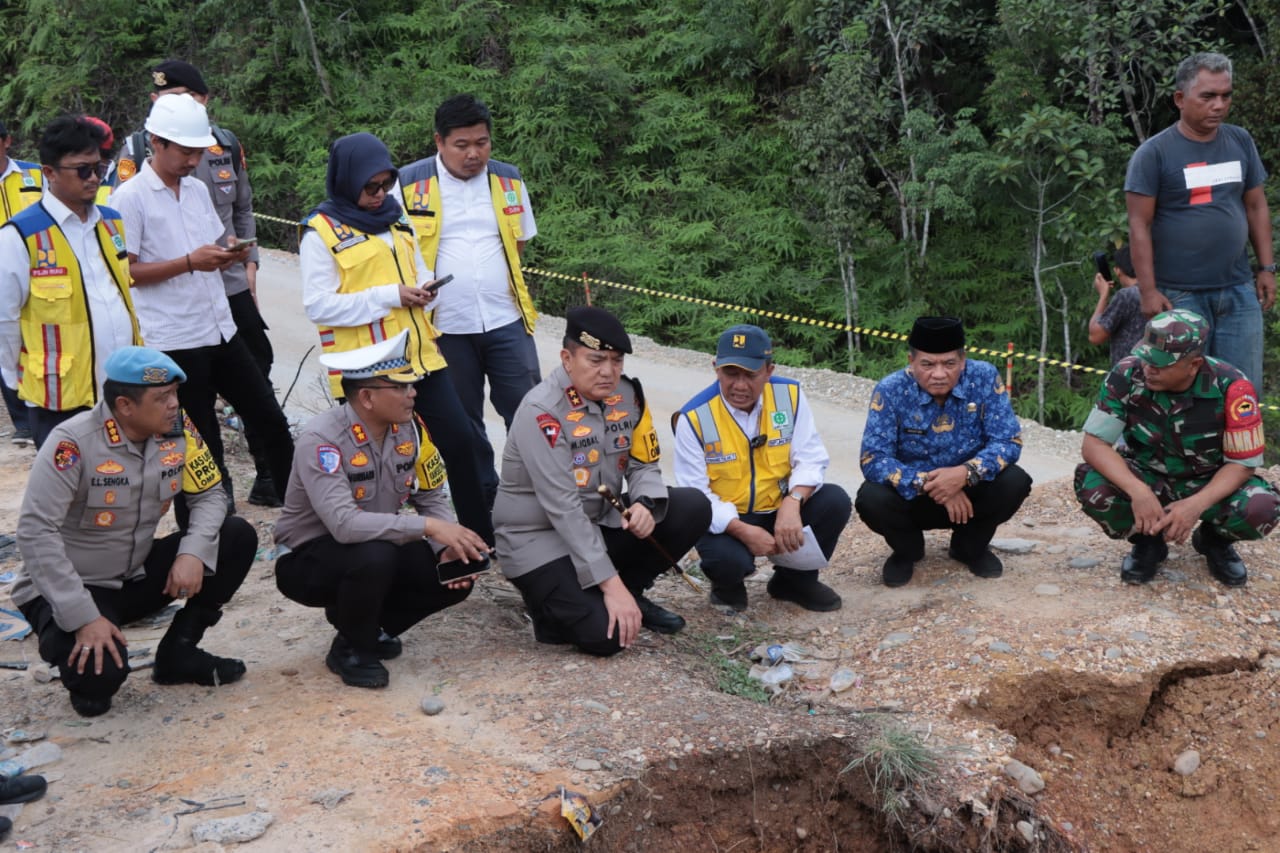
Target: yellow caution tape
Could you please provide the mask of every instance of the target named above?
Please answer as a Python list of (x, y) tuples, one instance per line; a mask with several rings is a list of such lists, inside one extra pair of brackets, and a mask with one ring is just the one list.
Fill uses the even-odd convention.
[[(907, 335), (894, 332), (817, 319), (765, 309), (752, 308), (683, 294), (678, 294), (585, 276), (577, 276), (531, 267), (522, 267), (523, 273), (578, 284), (601, 285), (628, 292), (677, 301), (837, 331), (894, 341), (907, 341)], [(1110, 371), (1066, 361), (1056, 358), (1018, 351), (996, 350), (968, 345), (966, 352), (996, 358), (1014, 358), (1029, 362), (1091, 374), (1104, 375)], [(255, 212), (254, 216), (264, 220), (299, 227), (300, 222)], [(1261, 408), (1280, 413), (1280, 406), (1262, 403)]]

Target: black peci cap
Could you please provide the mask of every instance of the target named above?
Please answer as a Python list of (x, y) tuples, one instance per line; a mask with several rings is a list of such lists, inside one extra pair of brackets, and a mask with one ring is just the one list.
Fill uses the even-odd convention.
[(921, 317), (916, 320), (908, 339), (909, 346), (918, 351), (933, 354), (946, 353), (963, 349), (965, 345), (965, 335), (962, 322), (957, 317)]
[(631, 342), (621, 322), (612, 313), (600, 308), (589, 306), (572, 308), (566, 314), (566, 337), (593, 350), (610, 350), (630, 354), (632, 350)]
[(182, 87), (193, 93), (201, 95), (209, 95), (209, 90), (199, 70), (189, 63), (181, 60), (167, 60), (155, 66), (152, 71), (153, 86), (155, 91), (162, 91)]

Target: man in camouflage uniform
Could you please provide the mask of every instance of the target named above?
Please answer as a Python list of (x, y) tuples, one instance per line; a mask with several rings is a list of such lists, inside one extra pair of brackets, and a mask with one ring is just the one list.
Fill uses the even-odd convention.
[[(1134, 547), (1122, 564), (1121, 579), (1131, 585), (1149, 582), (1168, 553), (1167, 542), (1184, 542), (1200, 519), (1192, 537), (1193, 547), (1206, 558), (1210, 573), (1225, 586), (1243, 586), (1247, 580), (1247, 569), (1230, 542), (1262, 538), (1280, 523), (1280, 492), (1253, 472), (1264, 463), (1263, 422), (1254, 387), (1237, 368), (1203, 354), (1208, 327), (1203, 317), (1181, 308), (1159, 314), (1147, 324), (1142, 341), (1105, 377), (1096, 406), (1084, 423), (1083, 462), (1076, 470), (1075, 490), (1084, 510), (1112, 538), (1127, 537)], [(1119, 453), (1113, 445), (1122, 436), (1126, 447)]]
[(856, 496), (855, 508), (866, 525), (884, 537), (892, 552), (882, 569), (883, 581), (889, 587), (903, 586), (912, 578), (914, 563), (924, 556), (923, 529), (952, 529), (949, 554), (980, 578), (997, 578), (1004, 572), (1002, 562), (988, 549), (996, 528), (1016, 512), (1030, 492), (1031, 479), (1017, 464), (1021, 450), (1021, 427), (997, 370), (991, 363), (966, 359), (964, 330), (959, 318), (923, 317), (917, 319), (908, 338), (909, 366), (884, 378), (873, 391), (862, 442), (861, 465), (865, 481)]

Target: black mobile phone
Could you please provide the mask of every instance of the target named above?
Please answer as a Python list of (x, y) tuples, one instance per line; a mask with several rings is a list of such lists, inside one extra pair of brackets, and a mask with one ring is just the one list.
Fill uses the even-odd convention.
[(1093, 253), (1093, 258), (1097, 272), (1105, 279), (1110, 282), (1113, 278), (1113, 274), (1106, 252), (1098, 251)]
[(449, 274), (422, 288), (425, 292), (432, 293), (436, 292), (441, 287), (453, 280), (453, 274)]
[(490, 568), (491, 562), (489, 556), (484, 556), (479, 560), (475, 560), (465, 563), (460, 559), (452, 560), (437, 564), (438, 579), (442, 585), (486, 571)]
[(241, 239), (234, 245), (226, 247), (228, 251), (237, 252), (242, 251), (247, 248), (251, 248), (257, 245), (258, 241), (257, 238), (250, 238), (246, 239)]

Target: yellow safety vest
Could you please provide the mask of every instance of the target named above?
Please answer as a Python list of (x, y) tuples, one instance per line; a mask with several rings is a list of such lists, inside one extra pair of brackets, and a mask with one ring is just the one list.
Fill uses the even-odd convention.
[[(412, 228), (407, 223), (399, 222), (391, 226), (394, 250), (380, 238), (331, 219), (322, 214), (316, 214), (303, 223), (303, 228), (313, 228), (331, 252), (338, 266), (340, 284), (337, 293), (355, 293), (396, 281), (409, 287), (416, 286), (416, 269)], [(434, 340), (440, 335), (425, 312), (397, 305), (387, 316), (371, 323), (355, 327), (333, 327), (317, 324), (323, 353), (344, 352), (392, 338), (405, 328), (409, 330), (407, 356), (413, 369), (422, 374), (446, 368), (446, 363)], [(329, 370), (330, 391), (336, 398), (342, 396), (340, 371)]]
[[(522, 179), (514, 166), (490, 160), (488, 174), (492, 200), (509, 269), (509, 285), (527, 333), (533, 334), (538, 315), (523, 276), (518, 244), (524, 240), (521, 222), (524, 211), (522, 200)], [(435, 270), (444, 218), (435, 156), (403, 168), (400, 177), (405, 211), (415, 230), (424, 261)]]
[(17, 160), (13, 160), (19, 171), (11, 172), (0, 183), (1, 225), (23, 210), (39, 201), (43, 192), (41, 168), (36, 164)]
[(740, 514), (773, 512), (777, 510), (785, 493), (792, 468), (790, 459), (791, 443), (800, 385), (791, 379), (773, 378), (764, 387), (760, 427), (755, 447), (732, 416), (719, 391), (718, 383), (711, 385), (686, 405), (682, 410), (702, 444), (712, 492), (725, 501), (733, 503)]
[[(6, 227), (16, 227), (24, 239), (30, 256), (30, 294), (19, 315), (23, 345), (19, 359), (19, 397), (47, 410), (64, 411), (93, 405), (98, 397), (95, 373), (95, 353), (90, 314), (79, 261), (64, 234), (43, 205), (36, 205), (16, 215)], [(130, 295), (131, 280), (120, 214), (109, 208), (99, 206), (100, 219), (95, 229), (102, 257), (130, 315), (134, 345), (143, 344)]]

